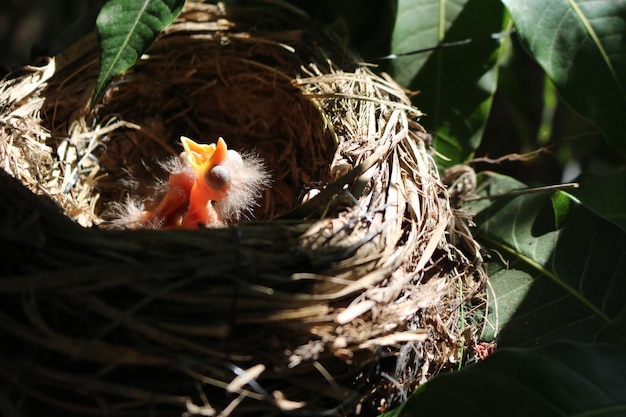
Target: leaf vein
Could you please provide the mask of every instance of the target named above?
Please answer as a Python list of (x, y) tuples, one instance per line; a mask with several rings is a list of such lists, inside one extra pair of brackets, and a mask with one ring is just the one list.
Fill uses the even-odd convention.
[[(140, 13), (138, 13), (136, 17), (133, 21), (133, 23), (130, 30), (129, 30), (124, 38), (124, 41), (123, 45), (127, 45), (129, 40), (134, 32), (135, 27), (136, 27), (141, 15), (145, 10), (150, 2), (150, 0), (144, 0), (142, 7), (139, 9)], [(123, 53), (125, 48), (119, 48), (119, 49), (116, 55), (108, 69), (105, 74), (104, 79), (108, 79), (111, 75), (111, 73), (115, 67), (117, 62), (120, 61), (122, 53)]]
[(589, 255), (585, 257), (585, 261), (583, 267), (581, 271), (580, 278), (578, 286), (578, 290), (579, 290), (581, 294), (584, 293), (584, 287), (585, 281), (588, 275), (589, 270), (590, 260), (592, 258), (591, 254), (594, 252), (593, 247), (595, 246), (597, 239), (597, 233), (594, 232), (589, 242)]
[(622, 243), (622, 254), (617, 262), (610, 280), (607, 286), (607, 289), (603, 298), (602, 306), (602, 310), (606, 312), (609, 311), (609, 307), (607, 304), (610, 298), (610, 295), (613, 293), (612, 288), (615, 286), (619, 279), (623, 279), (625, 276), (619, 273), (622, 272), (625, 256), (626, 258), (626, 252), (623, 247), (623, 241)]
[(575, 290), (554, 272), (549, 270), (535, 260), (497, 239), (487, 236), (483, 236), (483, 239), (489, 242), (490, 244), (498, 246), (510, 254), (514, 256), (552, 280), (599, 317), (606, 322), (610, 321), (609, 316), (591, 302), (582, 294)]
[(600, 53), (612, 77), (620, 92), (622, 99), (626, 100), (626, 95), (623, 88), (616, 71), (602, 43), (601, 43), (598, 35), (587, 18), (578, 5), (575, 0), (567, 0), (571, 7), (579, 18), (585, 29), (592, 39), (596, 47)]

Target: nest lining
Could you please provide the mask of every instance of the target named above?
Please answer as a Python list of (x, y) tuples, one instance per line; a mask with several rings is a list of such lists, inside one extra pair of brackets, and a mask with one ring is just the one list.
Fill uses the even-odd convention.
[[(481, 257), (462, 217), (453, 209), (428, 152), (427, 136), (417, 121), (421, 114), (393, 81), (352, 60), (349, 66), (332, 64), (304, 33), (272, 15), (264, 31), (250, 31), (252, 19), (258, 29), (258, 12), (225, 13), (218, 7), (189, 1), (183, 13), (132, 70), (119, 79), (94, 112), (87, 107), (98, 69), (94, 46), (78, 54), (71, 51), (45, 65), (4, 81), (0, 89), (3, 100), (0, 146), (3, 168), (36, 193), (51, 198), (64, 209), (65, 216), (3, 177), (10, 242), (17, 245), (11, 261), (4, 264), (0, 296), (12, 299), (3, 304), (0, 323), (12, 338), (1, 355), (17, 359), (0, 367), (0, 374), (11, 386), (6, 403), (17, 404), (24, 398), (83, 414), (135, 415), (147, 409), (203, 415), (272, 415), (281, 412), (347, 414), (393, 405), (430, 376), (460, 360), (473, 341), (472, 328), (460, 326), (483, 307)], [(86, 229), (78, 226), (108, 225), (107, 203), (122, 200), (127, 193), (149, 193), (145, 185), (164, 173), (154, 161), (179, 152), (177, 141), (180, 135), (211, 141), (223, 135), (235, 149), (254, 149), (271, 169), (274, 183), (255, 214), (256, 220), (224, 229), (196, 231), (121, 231)], [(235, 380), (244, 368), (251, 370), (249, 380)], [(317, 194), (300, 204), (300, 196), (309, 189)], [(315, 41), (335, 51), (327, 36)], [(37, 218), (24, 227), (24, 218)]]

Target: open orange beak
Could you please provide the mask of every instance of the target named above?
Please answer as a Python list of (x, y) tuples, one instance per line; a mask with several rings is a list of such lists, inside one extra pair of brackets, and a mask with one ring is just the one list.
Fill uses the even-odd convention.
[(216, 144), (199, 144), (188, 138), (181, 135), (181, 141), (185, 151), (187, 160), (198, 178), (204, 178), (205, 174), (213, 167), (223, 162), (227, 156), (227, 146), (223, 138), (219, 138)]

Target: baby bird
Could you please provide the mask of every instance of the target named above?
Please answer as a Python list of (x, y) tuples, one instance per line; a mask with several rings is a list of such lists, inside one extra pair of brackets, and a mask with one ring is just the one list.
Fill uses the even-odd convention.
[(127, 202), (117, 223), (127, 227), (176, 228), (194, 229), (202, 227), (223, 227), (229, 222), (237, 220), (256, 205), (256, 201), (262, 190), (269, 185), (269, 177), (261, 160), (252, 154), (242, 156), (234, 150), (229, 150), (223, 138), (212, 144), (199, 144), (186, 137), (181, 137), (184, 152), (165, 165), (169, 172), (164, 194), (153, 206), (145, 210), (142, 203), (131, 200)]

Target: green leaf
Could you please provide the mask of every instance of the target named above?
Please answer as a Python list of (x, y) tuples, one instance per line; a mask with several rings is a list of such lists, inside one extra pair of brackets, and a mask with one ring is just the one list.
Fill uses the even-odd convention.
[(626, 2), (611, 0), (503, 0), (513, 19), (520, 38), (549, 76), (566, 102), (600, 129), (612, 145), (626, 153), (626, 86)]
[[(585, 341), (592, 341), (600, 329), (616, 317), (626, 306), (626, 300), (623, 296), (626, 292), (626, 233), (594, 213), (563, 192), (552, 195), (543, 193), (476, 201), (467, 205), (466, 209), (477, 214), (474, 220), (478, 226), (477, 237), (491, 253), (488, 324), (482, 336), (486, 340), (497, 339), (499, 346), (517, 346), (534, 345), (563, 339)], [(506, 176), (481, 174), (479, 186), (481, 195), (496, 195), (523, 188), (523, 184)]]
[(552, 202), (556, 229), (561, 229), (565, 224), (570, 215), (570, 211), (574, 203), (570, 195), (562, 192), (556, 192), (551, 196)]
[(587, 206), (606, 219), (619, 226), (622, 230), (626, 231), (626, 191), (626, 170), (621, 170), (615, 173), (604, 175), (589, 173), (582, 173), (576, 180), (580, 187), (572, 190), (571, 193), (578, 198)]
[(488, 358), (457, 373), (439, 375), (419, 388), (400, 408), (384, 415), (384, 417), (417, 416), (479, 416), (483, 417), (522, 416), (562, 417), (567, 416), (591, 416), (616, 417), (626, 415), (626, 351), (610, 346), (569, 343), (560, 343), (532, 349), (513, 348), (498, 350)]
[(392, 62), (391, 74), (399, 83), (419, 92), (412, 100), (427, 116), (421, 122), (433, 134), (436, 150), (451, 161), (438, 161), (443, 165), (452, 165), (468, 160), (480, 143), (497, 82), (497, 62), (501, 46), (501, 40), (492, 38), (491, 34), (501, 32), (508, 24), (504, 8), (499, 0), (399, 0), (396, 22), (392, 38), (392, 53), (399, 54), (436, 46), (442, 43), (462, 41), (470, 38), (475, 40), (464, 45), (442, 48), (429, 52), (399, 57)]
[(100, 70), (92, 102), (92, 106), (99, 101), (111, 82), (117, 75), (131, 67), (154, 41), (160, 32), (170, 24), (178, 16), (184, 4), (185, 0), (110, 0), (104, 6), (98, 16), (96, 23), (98, 37), (100, 57)]

